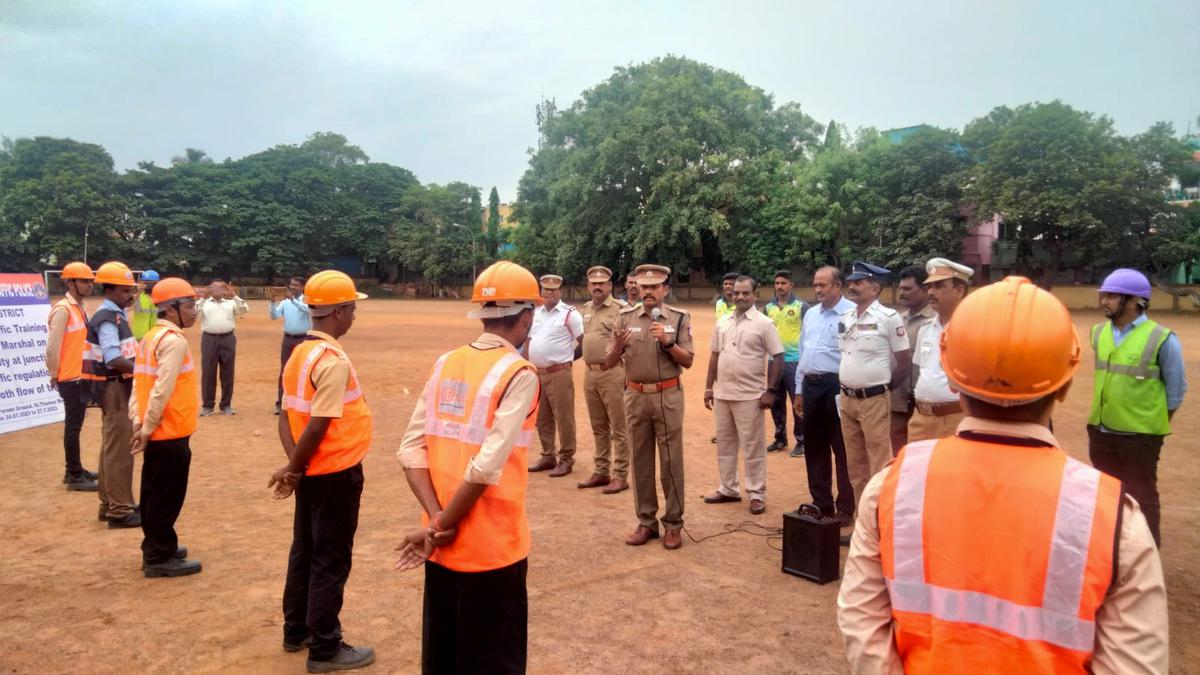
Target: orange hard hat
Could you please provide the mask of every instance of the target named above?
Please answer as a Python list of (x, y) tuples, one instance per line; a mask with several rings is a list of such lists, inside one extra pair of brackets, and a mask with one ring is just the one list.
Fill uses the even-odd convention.
[(151, 299), (154, 304), (159, 305), (175, 300), (195, 298), (197, 294), (193, 286), (184, 279), (176, 277), (167, 277), (157, 282), (151, 292)]
[(941, 362), (948, 379), (957, 389), (974, 398), (1005, 407), (1028, 404), (1055, 393), (1071, 379), (1080, 364), (1081, 346), (1068, 310), (1056, 297), (1024, 278), (1013, 276), (985, 287), (969, 295), (959, 304), (941, 336)]
[(68, 264), (61, 270), (61, 276), (62, 280), (77, 279), (92, 280), (96, 277), (93, 271), (86, 263), (76, 261)]
[(522, 310), (543, 303), (538, 282), (530, 271), (515, 263), (508, 261), (498, 261), (484, 270), (475, 281), (471, 301), (489, 306), (468, 313), (469, 318), (500, 318), (518, 313)]
[(341, 304), (367, 298), (365, 294), (357, 292), (354, 282), (349, 276), (342, 272), (334, 270), (327, 270), (316, 273), (308, 280), (304, 288), (303, 302), (311, 306), (325, 306)]
[(110, 261), (103, 264), (97, 269), (95, 277), (95, 282), (101, 284), (123, 286), (135, 286), (136, 284), (132, 273), (128, 266), (123, 263), (114, 261)]

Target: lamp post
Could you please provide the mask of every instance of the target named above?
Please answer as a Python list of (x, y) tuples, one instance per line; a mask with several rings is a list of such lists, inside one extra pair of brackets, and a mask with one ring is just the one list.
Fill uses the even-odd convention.
[(460, 228), (465, 230), (470, 234), (472, 243), (472, 282), (473, 284), (476, 277), (476, 257), (475, 234), (472, 229), (457, 223), (451, 223), (452, 227)]

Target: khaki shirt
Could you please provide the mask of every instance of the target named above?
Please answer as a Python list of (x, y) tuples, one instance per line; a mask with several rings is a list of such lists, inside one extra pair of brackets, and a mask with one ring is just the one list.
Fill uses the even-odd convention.
[(773, 321), (760, 312), (753, 306), (741, 316), (736, 312), (717, 321), (711, 351), (719, 356), (713, 394), (715, 398), (730, 401), (742, 401), (758, 399), (768, 388), (767, 377), (767, 363), (771, 357), (782, 354), (784, 349)]
[[(343, 412), (345, 395), (351, 372), (351, 365), (348, 359), (334, 352), (328, 352), (335, 357), (322, 356), (312, 368), (310, 378), (315, 387), (314, 397), (311, 403), (310, 417), (340, 418)], [(310, 330), (307, 335), (321, 338), (340, 350), (344, 348), (331, 336), (320, 331)]]
[(578, 309), (582, 316), (584, 325), (582, 346), (583, 350), (583, 359), (585, 363), (596, 364), (604, 362), (620, 310), (628, 306), (626, 302), (614, 298), (610, 295), (598, 308), (591, 300)]
[[(653, 383), (677, 377), (682, 373), (682, 369), (660, 345), (650, 332), (652, 320), (649, 310), (642, 304), (621, 310), (618, 317), (617, 330), (629, 329), (632, 334), (622, 353), (622, 359), (628, 379), (640, 383)], [(660, 321), (668, 335), (673, 335), (677, 344), (689, 353), (694, 353), (689, 314), (685, 311), (662, 304)]]
[[(1096, 640), (1092, 668), (1097, 674), (1140, 673), (1168, 673), (1168, 626), (1167, 601), (1159, 555), (1143, 515), (1132, 498), (1124, 495), (1121, 507), (1117, 578), (1096, 615)], [(886, 471), (881, 471), (870, 480), (862, 496), (838, 598), (838, 621), (851, 671), (855, 673), (903, 673), (903, 666), (894, 642), (890, 599), (882, 569), (877, 511), (879, 498)], [(1048, 429), (1039, 425), (1006, 423), (967, 417), (958, 429), (1037, 439), (1061, 447)]]
[[(536, 373), (526, 367), (514, 375), (498, 404), (492, 423), (477, 454), (469, 460), (463, 479), (471, 483), (494, 485), (499, 483), (504, 467), (512, 452), (525, 420), (530, 413), (539, 394), (540, 386)], [(416, 401), (410, 421), (397, 452), (397, 457), (402, 467), (408, 469), (428, 468), (428, 450), (425, 440), (425, 395), (419, 395)], [(471, 345), (480, 349), (501, 348), (516, 351), (512, 345), (497, 335), (485, 332)]]
[[(155, 353), (158, 365), (154, 384), (149, 394), (145, 418), (141, 423), (142, 430), (152, 433), (160, 425), (165, 408), (173, 393), (177, 379), (188, 351), (187, 339), (170, 331), (157, 342)], [(138, 390), (138, 382), (136, 377), (133, 383), (133, 391), (128, 404), (129, 416), (135, 426), (139, 423)], [(164, 319), (157, 319), (155, 325), (178, 330), (178, 326)]]
[(48, 317), (48, 338), (46, 348), (45, 362), (48, 373), (52, 378), (57, 378), (63, 338), (66, 326), (69, 322), (69, 311), (63, 304), (74, 305), (82, 309), (86, 323), (88, 316), (85, 308), (77, 302), (73, 296), (66, 294), (64, 298), (53, 306)]
[(908, 405), (908, 397), (912, 393), (914, 384), (917, 380), (917, 372), (915, 360), (918, 333), (922, 327), (937, 317), (936, 313), (928, 303), (919, 312), (913, 313), (909, 310), (903, 310), (900, 314), (909, 342), (910, 353), (914, 355), (914, 366), (908, 378), (903, 381), (890, 393), (891, 403), (891, 410), (895, 412), (908, 412), (910, 409)]

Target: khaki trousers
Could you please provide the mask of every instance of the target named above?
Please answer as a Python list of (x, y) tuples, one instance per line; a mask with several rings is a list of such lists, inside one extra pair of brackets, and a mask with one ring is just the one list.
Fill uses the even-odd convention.
[(657, 446), (662, 489), (665, 501), (662, 525), (670, 529), (682, 528), (683, 522), (684, 469), (682, 445), (682, 428), (684, 409), (683, 391), (676, 387), (663, 392), (648, 393), (626, 390), (624, 394), (632, 458), (636, 512), (640, 524), (658, 532), (658, 503), (655, 482), (655, 454)]
[(841, 398), (842, 406), (840, 422), (846, 450), (848, 475), (853, 488), (856, 506), (861, 497), (870, 478), (892, 459), (890, 428), (890, 398), (886, 394), (860, 399), (843, 394)]
[[(541, 447), (541, 454), (546, 457), (557, 457), (559, 462), (573, 465), (576, 448), (576, 437), (574, 395), (571, 367), (548, 374), (539, 373), (540, 391), (540, 399), (536, 425)], [(556, 429), (559, 441), (556, 447), (555, 439)]]
[(737, 466), (739, 444), (745, 454), (745, 476), (746, 490), (750, 499), (765, 500), (766, 480), (766, 446), (764, 440), (764, 412), (758, 399), (739, 401), (714, 399), (714, 412), (716, 423), (718, 466), (720, 485), (717, 491), (729, 497), (740, 497)]
[(130, 452), (132, 429), (128, 406), (131, 389), (130, 381), (111, 381), (106, 382), (101, 400), (102, 416), (102, 436), (98, 474), (98, 495), (102, 511), (108, 518), (121, 518), (132, 513), (134, 504), (133, 489), (133, 477), (134, 459)]
[(605, 371), (587, 370), (585, 374), (584, 393), (595, 443), (594, 472), (598, 475), (626, 479), (628, 471), (630, 454), (624, 402), (624, 391), (626, 387), (625, 370), (619, 366)]
[(950, 437), (955, 435), (958, 426), (966, 416), (963, 412), (940, 416), (934, 416), (924, 415), (918, 411), (914, 411), (913, 415), (909, 422), (908, 429), (908, 443), (922, 440), (937, 439)]

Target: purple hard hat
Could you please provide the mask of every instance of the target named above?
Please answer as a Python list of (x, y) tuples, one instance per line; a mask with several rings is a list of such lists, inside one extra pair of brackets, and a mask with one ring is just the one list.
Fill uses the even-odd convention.
[(1106, 277), (1099, 290), (1101, 292), (1135, 296), (1151, 300), (1151, 285), (1146, 276), (1136, 270), (1125, 268), (1121, 268), (1114, 271)]

